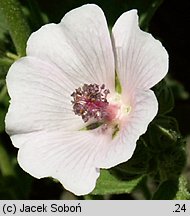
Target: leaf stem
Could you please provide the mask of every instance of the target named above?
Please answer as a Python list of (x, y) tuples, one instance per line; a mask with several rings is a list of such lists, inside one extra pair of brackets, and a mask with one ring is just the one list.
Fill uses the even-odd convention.
[(25, 56), (26, 52), (26, 43), (28, 38), (30, 34), (30, 29), (27, 23), (20, 4), (18, 0), (0, 0), (0, 13), (2, 13), (6, 23), (7, 23), (8, 29), (10, 33), (12, 39), (16, 48), (17, 52), (19, 56)]

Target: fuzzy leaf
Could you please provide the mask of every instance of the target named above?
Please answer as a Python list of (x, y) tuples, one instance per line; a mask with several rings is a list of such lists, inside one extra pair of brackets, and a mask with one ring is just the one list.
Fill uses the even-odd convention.
[(158, 189), (153, 196), (152, 200), (170, 200), (174, 198), (178, 190), (178, 179), (173, 179), (165, 181), (162, 183), (161, 184)]
[(175, 199), (178, 200), (190, 200), (190, 193), (187, 189), (187, 178), (186, 180), (185, 176), (181, 175), (179, 179), (179, 189), (176, 195)]
[(19, 1), (17, 0), (0, 0), (0, 12), (3, 16), (3, 18), (7, 25), (8, 29), (13, 41), (16, 48), (17, 52), (19, 56), (24, 56), (25, 54), (26, 42), (30, 34), (30, 29), (26, 21), (26, 19), (24, 15), (23, 14), (21, 6)]
[(99, 195), (116, 194), (131, 193), (141, 180), (142, 178), (142, 176), (138, 178), (132, 180), (126, 181), (119, 180), (118, 178), (113, 175), (112, 176), (108, 170), (101, 170), (101, 174), (97, 182), (96, 187), (92, 193), (90, 194), (95, 195)]
[(114, 175), (115, 175), (120, 179), (124, 180), (128, 180), (130, 175), (130, 177), (138, 176), (146, 174), (148, 168), (149, 156), (148, 148), (145, 145), (141, 139), (137, 141), (137, 146), (132, 157), (126, 162), (118, 165), (116, 167), (112, 168), (112, 174), (114, 171)]

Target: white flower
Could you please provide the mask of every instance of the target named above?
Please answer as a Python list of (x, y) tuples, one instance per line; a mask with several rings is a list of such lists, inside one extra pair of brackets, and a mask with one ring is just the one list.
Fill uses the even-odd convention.
[[(138, 18), (136, 9), (129, 11), (121, 15), (115, 24), (110, 35), (104, 14), (98, 6), (92, 4), (88, 4), (67, 13), (59, 24), (47, 24), (30, 36), (27, 45), (27, 57), (22, 58), (12, 65), (7, 76), (7, 85), (9, 94), (11, 98), (9, 110), (6, 117), (6, 129), (15, 147), (19, 148), (18, 155), (18, 162), (23, 169), (36, 178), (51, 177), (58, 179), (64, 187), (77, 195), (87, 194), (93, 190), (100, 173), (100, 168), (109, 168), (126, 161), (132, 156), (138, 139), (147, 130), (147, 126), (157, 114), (158, 106), (157, 100), (151, 88), (165, 76), (168, 70), (168, 56), (166, 51), (158, 40), (154, 39), (151, 35), (141, 30), (138, 26)], [(122, 89), (121, 94), (115, 91), (115, 73), (117, 73)]]

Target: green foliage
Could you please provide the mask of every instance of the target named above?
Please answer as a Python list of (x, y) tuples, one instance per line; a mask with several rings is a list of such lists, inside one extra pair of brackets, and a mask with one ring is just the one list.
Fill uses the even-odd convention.
[(107, 170), (101, 170), (101, 174), (97, 182), (96, 187), (92, 193), (90, 194), (95, 195), (99, 195), (116, 194), (131, 193), (142, 179), (142, 177), (140, 177), (130, 180), (126, 181), (128, 180), (123, 181), (119, 179), (113, 175)]
[(151, 151), (156, 152), (165, 151), (165, 149), (172, 148), (179, 144), (178, 143), (178, 142), (180, 139), (179, 131), (177, 122), (175, 119), (175, 118), (167, 116), (157, 116), (159, 117), (155, 118), (153, 122), (149, 125), (148, 130), (146, 133), (143, 137), (145, 140), (148, 146), (151, 150)]
[(7, 110), (8, 109), (9, 99), (7, 92), (7, 88), (6, 87), (5, 82), (4, 80), (0, 80), (0, 133), (4, 131), (5, 127), (4, 121)]
[(177, 147), (175, 148), (169, 149), (159, 154), (158, 153), (157, 161), (159, 172), (160, 177), (163, 181), (164, 180), (172, 178), (179, 178), (179, 177), (183, 170), (186, 163), (186, 155), (184, 149), (179, 147)]
[(32, 178), (19, 168), (17, 163), (15, 163), (15, 158), (10, 155), (5, 148), (3, 144), (1, 138), (0, 141), (0, 198), (3, 199), (27, 199), (29, 194), (32, 180)]
[(31, 28), (32, 28), (33, 31), (37, 30), (43, 25), (47, 23), (48, 23), (48, 17), (43, 13), (42, 12), (39, 7), (38, 2), (35, 0), (26, 0), (26, 7), (23, 8), (24, 14), (27, 18), (28, 23), (29, 23)]
[(171, 90), (167, 85), (165, 81), (166, 80), (164, 80), (160, 81), (154, 88), (153, 86), (153, 91), (154, 91), (158, 100), (159, 108), (159, 114), (165, 114), (169, 112), (173, 109), (174, 105), (174, 100), (173, 95)]
[(12, 175), (2, 176), (0, 173), (0, 195), (1, 199), (28, 199), (28, 198), (30, 191), (32, 181), (32, 177), (23, 172), (22, 173), (18, 173), (21, 172), (17, 170), (16, 175)]
[(26, 43), (28, 38), (30, 34), (30, 29), (26, 21), (21, 8), (19, 1), (15, 0), (0, 0), (0, 12), (3, 16), (4, 19), (6, 23), (11, 36), (19, 56), (23, 56), (25, 55)]
[(178, 178), (182, 171), (186, 163), (186, 156), (184, 148), (185, 143), (179, 132), (177, 121), (176, 122), (175, 118), (161, 115), (154, 119), (154, 120), (149, 126), (148, 131), (142, 137), (146, 143), (149, 151), (150, 151), (149, 155), (151, 155), (151, 165), (149, 168), (149, 172), (154, 175), (159, 174), (159, 179), (162, 181), (172, 178)]
[(4, 108), (0, 108), (0, 132), (3, 132), (5, 129), (4, 121), (6, 113), (6, 110)]
[(174, 198), (178, 190), (178, 179), (170, 179), (168, 180), (167, 180), (160, 184), (159, 188), (158, 189), (155, 193), (153, 197), (151, 198), (154, 200), (170, 200)]
[(190, 200), (190, 194), (188, 190), (187, 189), (187, 180), (185, 176), (183, 175), (181, 175), (179, 179), (179, 189), (176, 195), (175, 199), (178, 200)]
[(125, 180), (129, 178), (130, 177), (137, 177), (146, 174), (148, 169), (148, 164), (150, 156), (149, 153), (148, 149), (144, 144), (142, 140), (140, 140), (137, 142), (137, 146), (131, 159), (130, 159), (125, 163), (120, 164), (118, 165), (114, 168), (112, 168), (112, 172), (119, 178), (123, 180)]
[(5, 32), (9, 31), (8, 30), (7, 26), (4, 21), (4, 19), (2, 15), (2, 13), (0, 13), (0, 40), (5, 39)]

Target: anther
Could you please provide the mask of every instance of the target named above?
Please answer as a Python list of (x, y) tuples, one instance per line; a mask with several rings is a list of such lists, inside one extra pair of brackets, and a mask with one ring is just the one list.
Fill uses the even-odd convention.
[(106, 109), (108, 105), (107, 96), (110, 92), (108, 89), (105, 89), (105, 83), (100, 86), (96, 84), (84, 84), (82, 88), (80, 87), (74, 91), (71, 95), (73, 98), (72, 102), (73, 106), (73, 110), (76, 115), (81, 116), (84, 122), (86, 122), (90, 119), (93, 118), (99, 121), (99, 120), (103, 120), (107, 115)]

